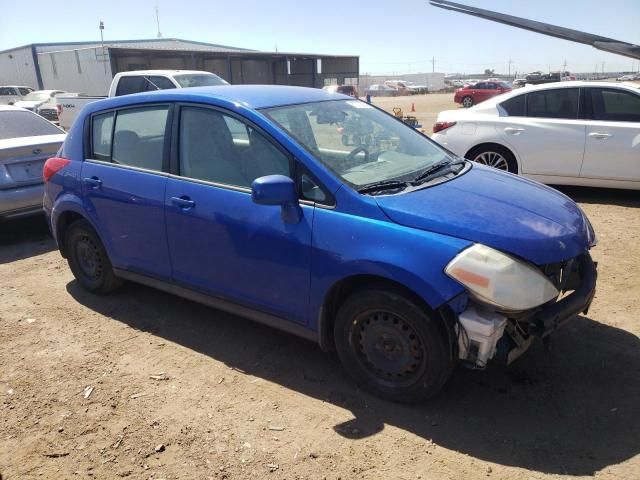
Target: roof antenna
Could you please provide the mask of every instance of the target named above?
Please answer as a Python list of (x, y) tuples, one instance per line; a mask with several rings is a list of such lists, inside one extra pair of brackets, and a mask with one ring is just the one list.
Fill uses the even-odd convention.
[(160, 30), (159, 19), (159, 8), (157, 4), (156, 4), (155, 9), (157, 28), (157, 38), (162, 38), (162, 35)]

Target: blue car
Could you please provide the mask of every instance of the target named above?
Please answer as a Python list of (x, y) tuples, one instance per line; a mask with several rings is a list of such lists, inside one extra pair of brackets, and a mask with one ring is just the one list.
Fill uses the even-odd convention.
[(510, 363), (537, 338), (545, 339), (568, 319), (588, 309), (595, 292), (596, 268), (588, 252), (597, 239), (587, 217), (572, 200), (545, 185), (461, 159), (395, 118), (366, 103), (344, 95), (308, 88), (248, 85), (184, 89), (123, 96), (89, 103), (77, 118), (57, 156), (48, 160), (43, 171), (46, 184), (44, 204), (51, 230), (78, 283), (88, 291), (104, 295), (128, 279), (261, 322), (318, 343), (325, 350), (335, 349), (346, 371), (369, 392), (398, 402), (419, 402), (440, 391), (458, 362), (480, 369), (490, 361)]

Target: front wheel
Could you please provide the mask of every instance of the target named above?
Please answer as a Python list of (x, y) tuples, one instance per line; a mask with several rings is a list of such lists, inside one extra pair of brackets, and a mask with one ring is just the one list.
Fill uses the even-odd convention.
[(65, 244), (68, 254), (68, 263), (76, 279), (84, 289), (94, 293), (104, 294), (114, 290), (122, 284), (122, 280), (115, 275), (106, 251), (98, 235), (86, 220), (77, 220), (66, 229)]
[(413, 301), (392, 291), (378, 289), (357, 292), (347, 299), (338, 311), (334, 331), (334, 338), (337, 352), (342, 364), (351, 377), (364, 388), (376, 395), (393, 401), (405, 403), (417, 403), (435, 395), (446, 382), (452, 370), (454, 363), (449, 354), (450, 349), (441, 330), (431, 316)]
[(462, 99), (462, 104), (464, 108), (469, 108), (473, 106), (474, 104), (473, 98), (469, 96), (467, 96)]

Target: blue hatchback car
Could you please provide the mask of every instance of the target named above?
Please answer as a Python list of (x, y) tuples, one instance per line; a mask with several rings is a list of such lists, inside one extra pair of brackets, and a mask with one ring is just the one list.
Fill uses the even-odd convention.
[(481, 368), (491, 359), (508, 363), (524, 352), (535, 338), (545, 338), (573, 315), (588, 310), (595, 291), (596, 269), (588, 252), (597, 240), (588, 219), (572, 200), (552, 189), (532, 181), (460, 159), (420, 133), (373, 106), (347, 96), (314, 89), (277, 86), (226, 86), (174, 90), (124, 96), (90, 103), (79, 115), (57, 157), (48, 160), (44, 169), (46, 188), (44, 204), (53, 235), (78, 282), (90, 292), (107, 293), (128, 279), (249, 318), (317, 342), (324, 349), (335, 349), (347, 372), (365, 388), (382, 397), (401, 402), (419, 402), (441, 390), (457, 362)]

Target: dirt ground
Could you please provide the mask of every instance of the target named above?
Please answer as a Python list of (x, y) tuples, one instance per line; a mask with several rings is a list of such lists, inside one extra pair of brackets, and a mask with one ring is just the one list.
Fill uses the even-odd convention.
[[(110, 296), (94, 296), (81, 290), (51, 240), (42, 217), (0, 224), (0, 471), (3, 479), (71, 479), (75, 478), (188, 479), (531, 479), (571, 478), (640, 479), (640, 196), (638, 192), (576, 188), (561, 189), (583, 207), (594, 225), (601, 243), (592, 252), (599, 265), (598, 291), (589, 315), (576, 317), (552, 339), (550, 353), (537, 344), (511, 368), (492, 365), (484, 372), (458, 368), (440, 396), (420, 406), (401, 406), (382, 401), (359, 390), (343, 373), (334, 354), (325, 354), (310, 343), (245, 320), (131, 283)], [(427, 117), (443, 106), (415, 104)]]

